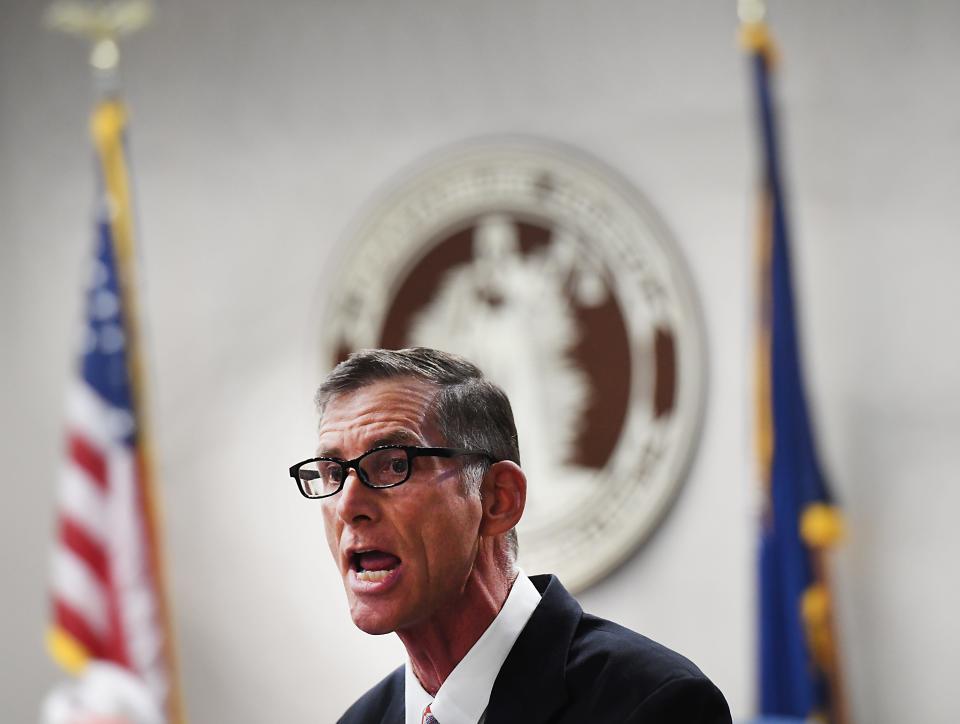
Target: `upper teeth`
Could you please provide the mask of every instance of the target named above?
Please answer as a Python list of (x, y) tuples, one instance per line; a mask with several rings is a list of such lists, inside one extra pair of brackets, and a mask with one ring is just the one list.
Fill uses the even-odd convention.
[(363, 570), (357, 572), (357, 578), (362, 581), (372, 582), (384, 580), (392, 569), (388, 570), (377, 570), (379, 571)]

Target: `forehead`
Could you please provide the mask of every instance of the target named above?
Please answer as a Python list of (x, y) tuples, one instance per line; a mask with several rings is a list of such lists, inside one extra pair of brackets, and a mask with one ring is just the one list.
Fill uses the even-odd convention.
[(427, 409), (437, 390), (435, 386), (414, 378), (397, 378), (376, 381), (359, 388), (333, 396), (327, 401), (319, 425), (318, 453), (340, 456), (358, 455), (372, 447), (384, 444), (423, 444), (431, 434), (425, 429)]

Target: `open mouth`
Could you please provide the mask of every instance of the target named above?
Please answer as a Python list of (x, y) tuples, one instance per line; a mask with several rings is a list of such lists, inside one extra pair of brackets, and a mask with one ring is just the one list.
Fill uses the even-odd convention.
[(401, 561), (397, 556), (381, 550), (367, 550), (352, 553), (350, 559), (351, 567), (359, 581), (368, 582), (379, 582), (384, 580), (400, 565)]

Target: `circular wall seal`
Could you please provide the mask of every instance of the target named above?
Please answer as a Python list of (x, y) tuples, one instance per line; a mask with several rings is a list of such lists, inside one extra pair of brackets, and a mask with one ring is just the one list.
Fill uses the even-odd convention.
[(441, 154), (400, 183), (363, 220), (343, 248), (339, 263), (324, 275), (327, 300), (320, 329), (322, 362), (331, 367), (357, 348), (431, 346), (464, 355), (505, 389), (515, 410), (523, 466), (529, 481), (527, 508), (519, 528), (520, 562), (529, 573), (554, 572), (573, 590), (581, 590), (623, 561), (653, 531), (680, 487), (698, 437), (703, 403), (704, 360), (702, 326), (690, 278), (663, 224), (635, 190), (608, 169), (567, 148), (533, 141), (496, 140), (467, 144)]

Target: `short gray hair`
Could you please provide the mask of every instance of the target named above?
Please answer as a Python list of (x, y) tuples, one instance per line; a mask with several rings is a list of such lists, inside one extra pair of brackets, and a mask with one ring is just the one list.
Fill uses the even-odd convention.
[[(434, 349), (417, 347), (400, 350), (370, 349), (355, 352), (335, 367), (317, 390), (316, 401), (321, 418), (331, 398), (382, 380), (404, 378), (421, 380), (438, 388), (427, 409), (427, 419), (435, 425), (447, 445), (487, 451), (495, 461), (509, 460), (520, 465), (518, 436), (509, 399), (499, 386), (486, 378), (477, 366), (460, 356)], [(476, 490), (490, 463), (484, 461), (464, 466), (465, 478)], [(508, 547), (515, 559), (518, 547), (515, 528), (507, 534)]]

